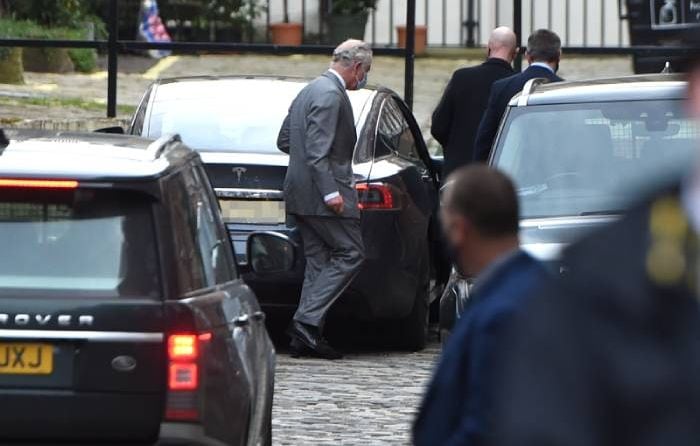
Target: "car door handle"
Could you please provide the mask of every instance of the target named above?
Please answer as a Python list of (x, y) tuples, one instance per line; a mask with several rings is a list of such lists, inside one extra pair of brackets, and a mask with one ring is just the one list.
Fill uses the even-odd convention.
[(265, 321), (266, 315), (263, 311), (257, 311), (252, 314), (252, 319), (257, 322), (261, 322)]
[(241, 327), (249, 325), (250, 321), (250, 317), (246, 314), (237, 317), (233, 319), (233, 325), (237, 327)]

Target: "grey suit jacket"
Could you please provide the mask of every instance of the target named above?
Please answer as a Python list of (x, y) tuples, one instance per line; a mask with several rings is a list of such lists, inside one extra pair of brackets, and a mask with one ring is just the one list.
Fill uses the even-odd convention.
[(284, 184), (284, 194), (287, 213), (295, 215), (334, 217), (338, 216), (325, 206), (324, 197), (334, 192), (339, 192), (345, 201), (345, 208), (341, 216), (345, 218), (359, 218), (358, 199), (353, 177), (352, 164), (353, 153), (356, 142), (356, 133), (352, 108), (344, 87), (334, 74), (327, 72), (308, 84), (299, 94), (293, 102), (285, 119), (278, 137), (278, 148), (291, 156)]

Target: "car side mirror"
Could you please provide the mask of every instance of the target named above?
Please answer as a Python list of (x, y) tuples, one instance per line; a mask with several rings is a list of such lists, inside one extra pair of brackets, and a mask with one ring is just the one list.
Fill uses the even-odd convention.
[(254, 272), (262, 275), (266, 275), (287, 272), (291, 271), (294, 267), (296, 259), (296, 252), (297, 246), (290, 238), (282, 234), (274, 232), (257, 232), (249, 235), (247, 242), (247, 257), (251, 267)]
[(120, 126), (110, 126), (112, 127), (107, 127), (94, 130), (94, 133), (119, 134), (124, 134), (126, 133), (124, 128)]

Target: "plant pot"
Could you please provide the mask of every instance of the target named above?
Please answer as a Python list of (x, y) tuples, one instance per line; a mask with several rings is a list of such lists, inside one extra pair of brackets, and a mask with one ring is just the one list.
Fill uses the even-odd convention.
[[(427, 26), (417, 25), (415, 29), (415, 55), (421, 55), (425, 54), (427, 45)], [(404, 25), (396, 26), (398, 35), (398, 45), (401, 49), (406, 47), (406, 26)]]
[(303, 25), (300, 23), (275, 23), (270, 25), (270, 29), (272, 37), (272, 43), (277, 45), (294, 46), (300, 46), (303, 42)]
[(23, 63), (25, 71), (48, 73), (65, 73), (74, 71), (74, 65), (69, 55), (68, 49), (62, 48), (25, 48), (23, 52)]
[(326, 38), (326, 43), (332, 45), (336, 45), (346, 40), (351, 38), (363, 40), (364, 39), (368, 18), (368, 12), (349, 15), (334, 14), (328, 15), (328, 32)]
[(22, 84), (24, 83), (22, 58), (23, 48), (12, 47), (14, 48), (0, 48), (0, 83), (9, 84)]

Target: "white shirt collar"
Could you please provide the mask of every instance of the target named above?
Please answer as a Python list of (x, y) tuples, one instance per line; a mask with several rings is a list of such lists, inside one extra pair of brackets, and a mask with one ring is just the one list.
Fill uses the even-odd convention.
[(335, 70), (333, 68), (329, 68), (329, 70), (328, 71), (337, 77), (341, 83), (341, 85), (344, 87), (342, 88), (347, 88), (346, 83), (342, 76)]
[(544, 68), (548, 70), (553, 73), (554, 73), (554, 70), (551, 66), (544, 62), (534, 62), (530, 64), (530, 68), (531, 67), (535, 66)]

